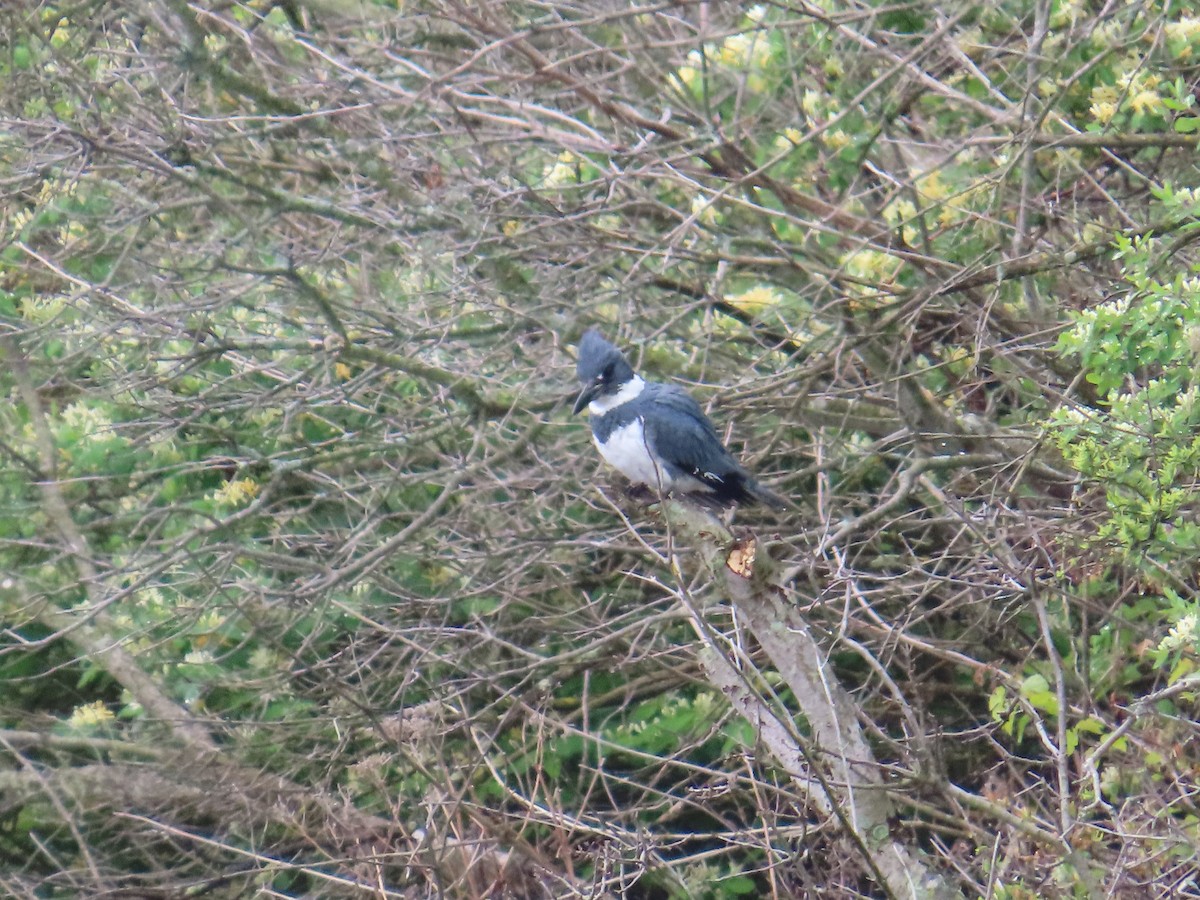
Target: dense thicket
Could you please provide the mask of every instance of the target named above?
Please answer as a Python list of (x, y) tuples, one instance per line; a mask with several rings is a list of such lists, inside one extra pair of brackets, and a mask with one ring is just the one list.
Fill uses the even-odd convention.
[[(0, 9), (0, 876), (0, 892), (19, 897), (142, 896), (1197, 897), (1196, 592), (1200, 290), (1195, 268), (1200, 10), (1178, 3), (1050, 2), (542, 3), (25, 0)], [(730, 536), (645, 506), (600, 467), (583, 420), (569, 417), (575, 339), (598, 326), (649, 376), (689, 385), (754, 472), (798, 504), (789, 512), (739, 511)], [(757, 554), (755, 577), (735, 583), (748, 546)]]

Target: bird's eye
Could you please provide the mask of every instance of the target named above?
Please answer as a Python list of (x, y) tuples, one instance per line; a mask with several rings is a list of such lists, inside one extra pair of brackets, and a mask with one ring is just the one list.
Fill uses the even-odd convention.
[(601, 372), (597, 379), (600, 382), (608, 382), (613, 376), (614, 367), (610, 364)]

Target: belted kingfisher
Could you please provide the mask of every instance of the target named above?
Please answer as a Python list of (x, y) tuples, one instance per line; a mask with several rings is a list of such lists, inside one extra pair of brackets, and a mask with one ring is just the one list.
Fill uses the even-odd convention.
[(679, 386), (647, 382), (636, 374), (621, 352), (592, 328), (585, 332), (578, 345), (577, 375), (583, 387), (573, 408), (576, 415), (587, 405), (594, 441), (605, 460), (632, 481), (662, 493), (692, 493), (722, 505), (759, 502), (780, 508), (788, 505), (784, 499), (759, 484), (724, 447), (714, 427), (695, 400)]

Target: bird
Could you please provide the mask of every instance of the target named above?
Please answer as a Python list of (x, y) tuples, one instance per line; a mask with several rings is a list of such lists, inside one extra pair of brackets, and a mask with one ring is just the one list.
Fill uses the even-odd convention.
[(780, 496), (762, 485), (736, 461), (697, 402), (681, 386), (651, 382), (639, 377), (620, 350), (594, 329), (587, 329), (578, 343), (577, 376), (582, 386), (572, 410), (575, 416), (587, 407), (594, 441), (605, 461), (634, 483), (663, 494), (689, 495), (703, 503), (721, 506), (761, 504), (782, 508), (790, 505)]

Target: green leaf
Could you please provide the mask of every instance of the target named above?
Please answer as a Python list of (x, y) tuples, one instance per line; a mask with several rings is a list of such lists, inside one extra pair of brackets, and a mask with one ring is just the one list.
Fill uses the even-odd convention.
[(758, 893), (758, 887), (754, 880), (747, 876), (741, 875), (737, 875), (720, 881), (720, 885), (723, 892), (731, 895), (740, 896), (754, 894)]
[(998, 723), (1003, 721), (1007, 717), (1009, 710), (1009, 705), (1007, 695), (1007, 689), (1003, 686), (998, 686), (993, 690), (989, 696), (988, 702), (989, 712), (993, 721)]
[(1035, 674), (1026, 678), (1022, 684), (1021, 693), (1034, 708), (1053, 715), (1057, 715), (1059, 711), (1057, 696), (1051, 690), (1045, 677), (1039, 674)]

